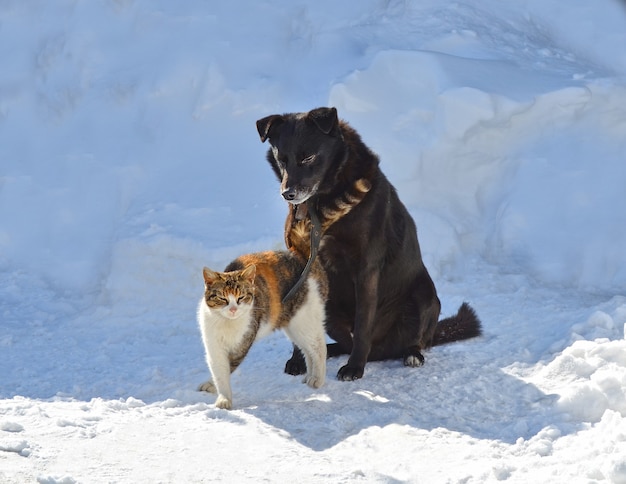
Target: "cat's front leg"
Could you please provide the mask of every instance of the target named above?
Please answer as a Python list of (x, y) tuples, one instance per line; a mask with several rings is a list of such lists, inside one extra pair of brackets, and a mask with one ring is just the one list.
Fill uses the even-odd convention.
[(211, 365), (211, 370), (214, 378), (216, 390), (218, 395), (215, 404), (217, 408), (226, 409), (232, 409), (232, 392), (230, 384), (230, 364), (226, 363), (226, 369), (221, 368), (214, 371), (213, 367), (217, 365)]
[(232, 392), (230, 383), (231, 365), (227, 354), (222, 349), (209, 346), (209, 350), (207, 356), (207, 360), (213, 379), (206, 382), (201, 385), (200, 390), (218, 394), (215, 404), (217, 408), (228, 409), (232, 409)]
[(217, 399), (215, 404), (217, 408), (228, 409), (232, 409), (232, 396), (229, 398), (222, 394), (218, 392), (218, 391), (215, 385), (211, 380), (207, 380), (207, 381), (201, 384), (197, 390), (202, 391), (215, 394), (215, 393), (219, 393)]

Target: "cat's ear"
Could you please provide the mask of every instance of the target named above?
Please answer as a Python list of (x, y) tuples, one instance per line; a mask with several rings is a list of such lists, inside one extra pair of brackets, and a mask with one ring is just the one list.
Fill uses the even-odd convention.
[(220, 277), (219, 274), (204, 266), (203, 270), (203, 274), (204, 280), (207, 285), (211, 285), (217, 281)]
[(254, 264), (245, 268), (241, 273), (241, 278), (250, 282), (250, 283), (254, 283), (255, 276), (256, 272), (256, 267)]
[(279, 126), (284, 122), (284, 117), (281, 115), (271, 115), (264, 118), (260, 119), (256, 122), (257, 129), (260, 136), (262, 142), (264, 142), (274, 134)]

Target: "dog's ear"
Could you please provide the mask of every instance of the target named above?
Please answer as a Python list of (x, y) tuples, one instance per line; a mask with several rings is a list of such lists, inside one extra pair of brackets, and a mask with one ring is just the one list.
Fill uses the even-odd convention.
[(308, 118), (313, 121), (320, 130), (326, 134), (329, 134), (338, 122), (337, 110), (334, 107), (330, 108), (321, 107), (310, 111), (307, 115)]
[(270, 130), (279, 126), (284, 122), (284, 117), (281, 115), (271, 115), (264, 118), (260, 119), (256, 121), (256, 126), (262, 142), (265, 142), (270, 136)]

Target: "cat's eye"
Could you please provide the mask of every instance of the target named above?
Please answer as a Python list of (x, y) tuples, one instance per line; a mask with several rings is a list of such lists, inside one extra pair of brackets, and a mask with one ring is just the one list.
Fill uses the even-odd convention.
[(315, 160), (317, 155), (313, 154), (304, 158), (301, 163), (303, 164), (301, 165), (308, 165), (312, 164)]

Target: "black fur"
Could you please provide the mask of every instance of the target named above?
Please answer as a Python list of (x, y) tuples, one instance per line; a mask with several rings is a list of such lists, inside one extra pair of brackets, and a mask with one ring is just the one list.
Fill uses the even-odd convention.
[[(282, 195), (290, 204), (290, 218), (298, 204), (306, 203), (320, 211), (351, 190), (356, 180), (367, 179), (372, 187), (357, 205), (324, 230), (319, 256), (330, 280), (326, 327), (328, 335), (337, 342), (328, 346), (328, 356), (349, 354), (348, 363), (337, 372), (339, 380), (354, 380), (362, 377), (366, 361), (401, 358), (407, 366), (419, 366), (425, 361), (421, 351), (434, 345), (470, 338), (481, 334), (480, 322), (471, 308), (464, 302), (456, 316), (443, 320), (439, 325), (440, 304), (433, 281), (422, 261), (415, 224), (393, 187), (379, 168), (379, 159), (363, 142), (355, 130), (338, 119), (336, 108), (319, 108), (307, 113), (295, 113), (268, 116), (256, 122), (261, 141), (269, 140), (271, 147), (266, 157), (280, 181)], [(297, 349), (285, 368), (288, 373), (301, 373), (304, 364)]]

